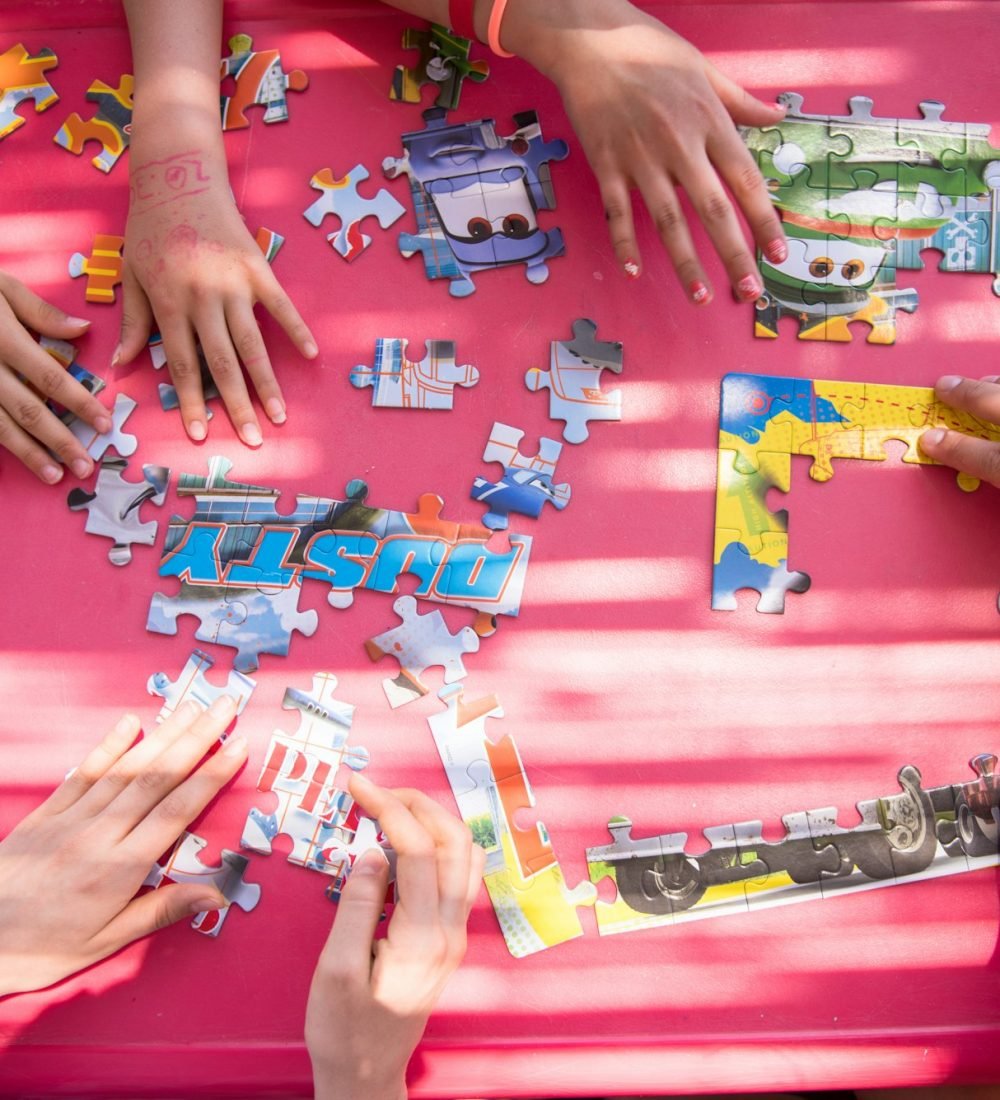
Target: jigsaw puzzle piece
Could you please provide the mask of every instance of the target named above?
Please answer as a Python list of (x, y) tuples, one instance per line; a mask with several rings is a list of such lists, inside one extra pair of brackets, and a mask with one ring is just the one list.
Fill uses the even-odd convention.
[(368, 179), (370, 174), (362, 164), (358, 164), (342, 178), (336, 180), (329, 168), (323, 168), (311, 177), (310, 186), (319, 191), (321, 195), (303, 213), (308, 222), (318, 228), (326, 215), (333, 215), (340, 219), (341, 227), (336, 231), (327, 235), (327, 239), (340, 256), (350, 263), (372, 244), (372, 238), (361, 231), (361, 222), (365, 217), (375, 217), (382, 228), (387, 229), (405, 213), (405, 209), (386, 189), (380, 189), (372, 200), (358, 194), (357, 185)]
[(237, 716), (243, 712), (256, 686), (256, 682), (234, 669), (230, 670), (225, 685), (217, 686), (209, 681), (205, 674), (215, 663), (213, 657), (196, 648), (189, 658), (177, 679), (172, 681), (164, 671), (151, 674), (147, 682), (148, 694), (161, 697), (164, 701), (156, 720), (162, 722), (188, 701), (194, 701), (207, 710), (220, 697), (228, 695), (235, 701)]
[(462, 83), (466, 78), (481, 84), (489, 75), (489, 64), (482, 60), (468, 61), (472, 43), (470, 39), (454, 34), (442, 25), (432, 24), (429, 30), (407, 28), (402, 35), (402, 48), (419, 50), (419, 59), (411, 66), (398, 65), (395, 70), (389, 95), (390, 100), (411, 103), (420, 103), (422, 86), (430, 84), (439, 88), (434, 106), (447, 110), (456, 110), (459, 104)]
[(115, 300), (115, 288), (121, 284), (123, 263), (122, 254), (124, 238), (117, 236), (100, 234), (95, 237), (93, 247), (89, 258), (78, 252), (71, 256), (68, 267), (68, 271), (71, 277), (87, 276), (85, 296), (87, 302), (112, 304)]
[(524, 377), (527, 387), (534, 392), (549, 389), (549, 418), (566, 421), (562, 437), (570, 443), (581, 443), (589, 437), (588, 421), (617, 421), (621, 419), (621, 391), (603, 392), (600, 387), (601, 370), (608, 369), (619, 375), (623, 368), (621, 343), (595, 340), (596, 323), (586, 318), (573, 321), (573, 341), (552, 341), (549, 371), (531, 368)]
[(340, 749), (345, 745), (353, 723), (355, 706), (336, 698), (335, 694), (339, 680), (334, 673), (322, 672), (314, 675), (312, 686), (309, 692), (290, 687), (286, 689), (282, 704), (283, 709), (296, 712), (300, 715), (299, 727), (294, 736), (295, 740), (306, 746), (316, 746), (331, 750)]
[(489, 510), (483, 517), (484, 525), (493, 530), (505, 530), (508, 525), (508, 514), (512, 512), (538, 518), (547, 500), (558, 510), (564, 509), (571, 498), (571, 487), (566, 483), (555, 485), (553, 480), (562, 445), (553, 439), (541, 438), (537, 456), (525, 456), (520, 453), (519, 444), (525, 432), (496, 421), (492, 428), (489, 441), (483, 453), (483, 461), (500, 463), (504, 469), (503, 478), (497, 483), (478, 476), (474, 481), (471, 492), (472, 499), (489, 504)]
[(424, 358), (413, 362), (406, 358), (407, 339), (379, 337), (376, 341), (374, 366), (358, 365), (351, 371), (350, 380), (354, 388), (372, 387), (372, 406), (381, 407), (452, 410), (455, 386), (468, 388), (478, 383), (480, 373), (474, 366), (455, 364), (455, 342), (440, 340), (428, 341)]
[(4, 138), (24, 124), (26, 119), (16, 113), (16, 107), (25, 102), (32, 100), (36, 114), (42, 112), (58, 101), (58, 95), (47, 80), (46, 72), (58, 65), (57, 55), (51, 49), (41, 48), (36, 56), (30, 56), (24, 45), (19, 43), (12, 46), (0, 55), (0, 139)]
[(103, 147), (102, 152), (93, 158), (91, 163), (102, 172), (109, 173), (130, 143), (132, 124), (134, 79), (132, 75), (122, 74), (117, 89), (96, 79), (87, 90), (86, 99), (97, 104), (97, 112), (88, 120), (75, 113), (69, 115), (54, 137), (55, 143), (77, 155), (81, 155), (87, 141), (96, 141)]
[(356, 813), (353, 827), (346, 826), (338, 830), (338, 836), (326, 845), (324, 856), (327, 866), (332, 867), (335, 863), (338, 869), (330, 875), (334, 880), (328, 884), (324, 892), (326, 897), (334, 902), (339, 902), (343, 888), (358, 858), (373, 848), (378, 848), (382, 853), (389, 867), (389, 875), (384, 906), (395, 904), (396, 892), (395, 886), (397, 858), (396, 854), (376, 821)]
[(68, 507), (74, 511), (86, 510), (88, 514), (85, 530), (89, 533), (109, 537), (114, 541), (107, 555), (112, 564), (122, 566), (129, 564), (132, 559), (131, 544), (153, 545), (158, 527), (157, 521), (142, 522), (139, 518), (139, 507), (147, 500), (159, 506), (163, 503), (170, 476), (169, 468), (150, 465), (143, 465), (143, 482), (128, 482), (122, 477), (128, 465), (126, 459), (106, 457), (101, 460), (94, 491), (88, 492), (80, 488), (73, 488), (67, 496)]
[(244, 112), (251, 104), (264, 106), (263, 122), (269, 124), (288, 120), (287, 91), (304, 91), (308, 86), (308, 77), (303, 71), (296, 69), (287, 74), (283, 71), (279, 50), (253, 51), (251, 35), (237, 34), (227, 41), (232, 54), (220, 61), (220, 78), (232, 77), (235, 82), (234, 94), (220, 96), (223, 131), (247, 128), (250, 124)]
[(402, 596), (394, 602), (393, 610), (403, 621), (401, 625), (369, 639), (364, 646), (372, 662), (389, 655), (397, 659), (400, 667), (399, 676), (382, 681), (389, 704), (393, 709), (426, 695), (429, 690), (420, 677), (427, 668), (438, 665), (443, 666), (445, 683), (452, 683), (464, 677), (466, 672), (462, 659), (463, 654), (477, 652), (480, 644), (479, 637), (471, 627), (464, 628), (456, 634), (450, 633), (441, 612), (435, 610), (425, 615), (418, 614), (416, 600), (411, 596)]
[(753, 555), (739, 540), (739, 532), (716, 531), (715, 562), (713, 570), (712, 610), (737, 610), (736, 593), (742, 589), (756, 590), (759, 594), (757, 612), (768, 614), (783, 614), (786, 592), (802, 593), (809, 589), (811, 580), (807, 574), (787, 569), (787, 535), (768, 533), (760, 534), (761, 550)]
[(209, 883), (223, 895), (228, 905), (221, 910), (212, 910), (196, 914), (191, 927), (206, 935), (217, 937), (231, 906), (235, 905), (247, 912), (252, 911), (259, 902), (261, 891), (260, 885), (245, 882), (243, 877), (250, 863), (247, 858), (227, 849), (222, 850), (220, 863), (216, 868), (201, 862), (200, 853), (207, 845), (207, 841), (195, 834), (184, 832), (164, 859), (155, 864), (142, 884), (155, 889), (165, 883), (204, 885)]

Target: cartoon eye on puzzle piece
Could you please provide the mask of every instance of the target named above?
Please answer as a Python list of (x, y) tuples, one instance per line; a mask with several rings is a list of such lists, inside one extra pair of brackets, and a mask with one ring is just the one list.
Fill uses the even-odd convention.
[(390, 100), (411, 103), (421, 102), (421, 88), (431, 83), (438, 91), (434, 106), (447, 110), (457, 109), (464, 80), (469, 79), (477, 83), (485, 81), (489, 75), (489, 64), (483, 60), (469, 61), (472, 40), (453, 33), (441, 25), (433, 23), (429, 29), (406, 28), (402, 37), (402, 48), (419, 50), (419, 56), (412, 66), (398, 65), (395, 69), (389, 94)]
[(116, 89), (96, 79), (87, 90), (86, 99), (97, 104), (97, 110), (90, 119), (84, 119), (77, 112), (69, 115), (53, 139), (56, 144), (77, 155), (81, 155), (87, 142), (94, 141), (102, 145), (102, 152), (93, 158), (91, 163), (102, 172), (109, 173), (130, 144), (132, 124), (134, 79), (131, 75), (123, 74)]
[(250, 123), (244, 112), (252, 105), (264, 106), (263, 122), (269, 124), (289, 120), (287, 91), (305, 91), (309, 82), (307, 74), (297, 68), (286, 75), (282, 67), (280, 51), (275, 49), (253, 51), (253, 38), (244, 34), (237, 34), (227, 41), (232, 54), (220, 61), (220, 79), (231, 78), (235, 86), (232, 94), (221, 94), (222, 130), (227, 131), (249, 127)]
[(358, 365), (350, 373), (350, 383), (359, 390), (371, 386), (373, 407), (392, 408), (449, 410), (453, 408), (455, 386), (470, 388), (479, 382), (479, 371), (472, 365), (455, 363), (455, 342), (443, 340), (429, 340), (423, 360), (411, 361), (406, 357), (407, 339), (379, 337), (376, 341), (374, 366)]
[(58, 101), (58, 96), (47, 79), (46, 72), (58, 65), (58, 58), (53, 50), (42, 47), (36, 55), (30, 55), (24, 45), (19, 43), (12, 46), (0, 55), (0, 140), (6, 137), (26, 123), (26, 118), (16, 113), (16, 107), (31, 100), (36, 114), (44, 111)]

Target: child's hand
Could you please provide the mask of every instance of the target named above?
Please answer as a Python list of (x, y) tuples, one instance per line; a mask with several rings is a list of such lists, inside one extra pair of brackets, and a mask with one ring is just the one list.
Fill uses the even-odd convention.
[(377, 851), (360, 856), (344, 889), (335, 922), (318, 963), (311, 987), (306, 1020), (306, 1041), (313, 1063), (316, 1097), (322, 1100), (363, 1097), (367, 1100), (394, 1100), (406, 1096), (405, 1069), (445, 983), (465, 955), (467, 919), (483, 873), (484, 855), (462, 823), (427, 796), (414, 790), (385, 791), (359, 775), (351, 776), (350, 791), (364, 810), (378, 821), (397, 854), (397, 901), (384, 939), (374, 940), (386, 893), (388, 874), (386, 859)]
[(784, 108), (760, 102), (714, 68), (694, 46), (625, 0), (552, 0), (543, 5), (522, 2), (509, 8), (503, 24), (502, 43), (553, 79), (600, 186), (617, 261), (633, 278), (640, 273), (640, 258), (634, 230), (630, 190), (639, 190), (690, 301), (705, 305), (712, 296), (711, 286), (693, 245), (690, 230), (677, 197), (682, 187), (709, 235), (739, 299), (754, 300), (763, 291), (757, 267), (727, 188), (749, 225), (754, 241), (774, 263), (788, 255), (783, 232), (758, 168), (733, 124), (762, 126), (778, 123)]
[[(71, 317), (44, 301), (11, 276), (0, 271), (0, 444), (41, 480), (55, 485), (63, 476), (60, 460), (80, 479), (89, 476), (94, 464), (76, 438), (45, 404), (45, 398), (52, 398), (104, 434), (112, 429), (110, 412), (33, 339), (27, 328), (49, 337), (65, 340), (77, 339), (86, 332), (89, 321)], [(47, 448), (58, 457), (55, 461)]]
[[(920, 436), (919, 447), (927, 456), (1000, 488), (1000, 444), (961, 433), (942, 429), (931, 429)], [(953, 376), (946, 376), (939, 379), (935, 387), (935, 394), (939, 400), (995, 425), (1000, 425), (1000, 384), (997, 376), (989, 376), (979, 381)]]
[(135, 744), (140, 722), (127, 714), (46, 801), (16, 826), (0, 844), (0, 995), (43, 988), (107, 956), (136, 939), (199, 911), (222, 908), (225, 899), (211, 886), (174, 884), (135, 898), (135, 893), (154, 863), (242, 765), (247, 752), (244, 738), (232, 735), (210, 759), (202, 760), (236, 713), (233, 701), (225, 695), (206, 712), (189, 702)]

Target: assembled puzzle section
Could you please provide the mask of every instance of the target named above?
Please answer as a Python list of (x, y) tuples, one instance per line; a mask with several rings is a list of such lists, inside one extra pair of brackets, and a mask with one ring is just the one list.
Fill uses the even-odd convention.
[[(355, 707), (336, 698), (337, 678), (332, 672), (315, 674), (311, 691), (287, 688), (282, 706), (300, 715), (300, 726), (293, 736), (278, 730), (273, 734), (257, 786), (258, 792), (274, 794), (277, 804), (274, 811), (251, 809), (243, 829), (242, 848), (271, 855), (273, 842), (281, 834), (291, 839), (290, 863), (326, 874), (334, 879), (325, 893), (335, 901), (357, 857), (374, 845), (381, 848), (394, 872), (395, 856), (375, 822), (362, 816), (359, 808), (337, 777), (342, 765), (356, 772), (368, 767), (370, 759), (367, 749), (348, 745)], [(394, 900), (394, 877), (392, 873), (387, 902)]]
[(327, 215), (337, 216), (341, 223), (340, 228), (328, 234), (327, 239), (337, 253), (350, 263), (355, 260), (372, 244), (372, 238), (361, 231), (361, 224), (364, 218), (375, 217), (382, 229), (386, 229), (404, 215), (405, 209), (390, 192), (383, 188), (378, 191), (373, 199), (367, 199), (358, 194), (357, 185), (367, 180), (371, 174), (362, 164), (358, 164), (343, 177), (336, 179), (329, 168), (322, 169), (311, 176), (310, 185), (321, 194), (303, 213), (307, 221), (318, 228)]
[(85, 300), (97, 304), (113, 304), (115, 300), (115, 288), (121, 284), (123, 267), (122, 250), (125, 238), (113, 235), (99, 234), (95, 236), (90, 257), (78, 252), (69, 257), (68, 272), (71, 277), (86, 276)]
[(88, 511), (85, 532), (111, 538), (113, 545), (108, 551), (108, 558), (113, 565), (126, 566), (132, 561), (132, 544), (154, 545), (159, 523), (154, 520), (142, 522), (138, 511), (146, 500), (160, 507), (163, 503), (169, 482), (170, 470), (164, 466), (143, 465), (143, 482), (130, 482), (123, 478), (129, 462), (119, 457), (105, 456), (101, 461), (93, 493), (78, 487), (68, 493), (67, 504), (71, 511)]
[(222, 849), (220, 865), (214, 867), (204, 864), (199, 855), (207, 845), (205, 839), (185, 831), (167, 855), (153, 866), (142, 885), (157, 888), (166, 883), (177, 883), (202, 886), (209, 884), (220, 892), (226, 900), (227, 906), (220, 910), (210, 910), (196, 914), (190, 926), (205, 935), (217, 937), (233, 904), (247, 912), (253, 911), (260, 899), (261, 889), (259, 885), (245, 882), (243, 877), (250, 863), (247, 858), (227, 849)]
[(421, 101), (421, 88), (429, 84), (439, 89), (434, 105), (444, 110), (456, 110), (459, 104), (462, 84), (466, 78), (480, 84), (489, 77), (489, 64), (483, 60), (469, 61), (472, 40), (455, 34), (439, 24), (432, 24), (429, 29), (406, 28), (402, 37), (402, 48), (419, 50), (418, 60), (411, 66), (398, 65), (395, 70), (389, 95), (391, 100), (416, 104)]
[(26, 118), (16, 113), (16, 108), (27, 101), (32, 101), (36, 113), (42, 112), (57, 102), (59, 97), (47, 79), (47, 72), (58, 65), (58, 59), (54, 51), (43, 46), (36, 55), (30, 55), (23, 44), (18, 43), (10, 47), (0, 55), (0, 140), (6, 137), (26, 123)]
[(563, 445), (554, 440), (541, 437), (537, 455), (526, 457), (518, 449), (525, 432), (496, 421), (491, 430), (489, 441), (483, 453), (483, 462), (499, 462), (503, 468), (502, 480), (493, 482), (479, 476), (474, 480), (471, 492), (472, 499), (488, 505), (490, 510), (483, 516), (483, 524), (493, 530), (506, 530), (510, 512), (538, 518), (547, 501), (560, 511), (566, 507), (571, 497), (571, 487), (565, 483), (556, 485), (552, 482)]
[[(786, 591), (803, 592), (810, 586), (807, 574), (788, 570), (788, 511), (771, 512), (765, 500), (769, 490), (789, 491), (792, 455), (808, 455), (812, 460), (810, 476), (821, 483), (834, 475), (833, 459), (845, 458), (886, 461), (885, 442), (898, 439), (907, 445), (904, 463), (940, 465), (919, 450), (920, 436), (930, 428), (943, 428), (1000, 443), (1000, 427), (939, 402), (930, 388), (789, 378), (747, 374), (729, 374), (722, 380), (721, 395), (712, 608), (718, 610), (735, 610), (738, 589), (756, 589), (761, 595), (758, 612), (782, 613)], [(968, 475), (957, 474), (958, 486), (970, 492), (980, 484)]]
[(357, 365), (350, 373), (350, 383), (357, 389), (372, 388), (372, 406), (386, 408), (452, 410), (455, 386), (470, 388), (479, 382), (479, 370), (471, 364), (456, 364), (454, 341), (432, 340), (427, 343), (424, 359), (413, 361), (406, 358), (407, 339), (379, 337), (376, 342), (373, 366)]
[(90, 161), (96, 168), (105, 173), (110, 172), (130, 144), (132, 124), (134, 80), (131, 75), (122, 74), (117, 89), (96, 79), (87, 90), (86, 99), (97, 104), (97, 110), (91, 118), (83, 119), (77, 112), (69, 115), (54, 137), (55, 143), (77, 155), (81, 155), (87, 141), (94, 141), (102, 145), (102, 151)]
[(755, 309), (755, 335), (775, 338), (782, 315), (798, 319), (800, 339), (850, 341), (849, 323), (862, 320), (871, 325), (868, 343), (893, 344), (897, 309), (913, 312), (919, 302), (914, 289), (896, 289), (896, 271), (923, 268), (922, 249), (940, 250), (939, 270), (990, 272), (995, 293), (1000, 294), (1000, 225), (997, 220), (1000, 185), (1000, 151), (989, 144), (989, 125), (945, 121), (943, 104), (931, 100), (920, 104), (921, 119), (874, 118), (871, 98), (852, 96), (848, 116), (812, 115), (802, 112), (803, 97), (793, 92), (781, 96), (788, 109), (784, 119), (773, 127), (742, 129), (742, 136), (761, 169), (788, 238), (789, 255), (781, 264), (758, 259), (765, 290)]
[(423, 114), (427, 129), (403, 134), (404, 157), (384, 159), (383, 170), (390, 179), (405, 173), (409, 178), (418, 232), (400, 234), (399, 249), (406, 258), (421, 252), (428, 278), (449, 278), (451, 296), (466, 297), (476, 289), (473, 276), (486, 269), (524, 263), (528, 282), (543, 283), (548, 277), (547, 261), (565, 252), (560, 229), (543, 230), (538, 226), (537, 211), (556, 207), (548, 162), (565, 158), (570, 150), (563, 140), (544, 142), (536, 112), (530, 111), (514, 116), (516, 131), (508, 136), (496, 135), (494, 119), (449, 125), (442, 108), (431, 108)]
[(525, 385), (533, 392), (549, 389), (549, 418), (564, 421), (563, 438), (570, 443), (583, 443), (589, 436), (588, 422), (593, 421), (621, 421), (621, 391), (603, 392), (600, 385), (601, 372), (606, 369), (618, 375), (623, 371), (623, 344), (619, 342), (596, 340), (596, 322), (582, 317), (572, 323), (573, 339), (569, 341), (552, 341), (549, 371), (532, 368), (525, 374)]
[(287, 91), (304, 91), (308, 86), (308, 75), (297, 68), (286, 75), (283, 69), (279, 50), (274, 49), (253, 51), (253, 38), (244, 34), (237, 34), (227, 41), (232, 54), (220, 61), (220, 79), (230, 78), (234, 83), (234, 92), (220, 96), (223, 131), (247, 128), (251, 123), (244, 113), (251, 105), (264, 106), (263, 122), (269, 124), (288, 120)]
[(785, 835), (775, 843), (764, 840), (762, 821), (737, 822), (703, 829), (709, 849), (694, 855), (687, 851), (687, 833), (674, 833), (637, 840), (632, 835), (633, 823), (626, 817), (615, 817), (608, 823), (613, 842), (586, 850), (590, 876), (594, 884), (610, 878), (618, 893), (614, 902), (598, 901), (596, 909), (599, 932), (611, 934), (837, 895), (997, 866), (1000, 817), (1000, 781), (995, 754), (981, 754), (970, 761), (976, 780), (924, 790), (920, 770), (909, 764), (900, 769), (897, 780), (901, 791), (857, 803), (858, 824), (846, 829), (839, 824), (836, 806), (782, 815)]
[(463, 820), (468, 826), (474, 839), (486, 852), (484, 879), (510, 953), (519, 958), (583, 935), (577, 906), (594, 904), (597, 890), (587, 882), (568, 888), (544, 826), (539, 822), (525, 829), (517, 824), (516, 816), (535, 807), (535, 800), (514, 741), (509, 735), (494, 743), (486, 734), (486, 719), (504, 717), (496, 695), (466, 702), (461, 684), (452, 684), (439, 692), (446, 708), (427, 720)]
[(162, 722), (180, 707), (189, 702), (194, 702), (207, 709), (222, 696), (229, 696), (236, 703), (236, 715), (241, 715), (256, 687), (256, 682), (234, 669), (229, 670), (226, 682), (219, 687), (208, 680), (206, 674), (214, 665), (214, 658), (199, 649), (194, 649), (177, 679), (172, 681), (164, 671), (151, 674), (147, 682), (147, 690), (150, 695), (158, 696), (165, 701), (156, 717), (157, 722)]

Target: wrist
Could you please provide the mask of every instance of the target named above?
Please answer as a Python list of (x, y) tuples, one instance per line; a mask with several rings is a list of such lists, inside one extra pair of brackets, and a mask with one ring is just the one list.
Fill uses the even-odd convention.
[(405, 1078), (405, 1069), (384, 1072), (368, 1063), (345, 1065), (313, 1058), (314, 1100), (357, 1100), (358, 1096), (369, 1100), (407, 1100), (408, 1093)]

